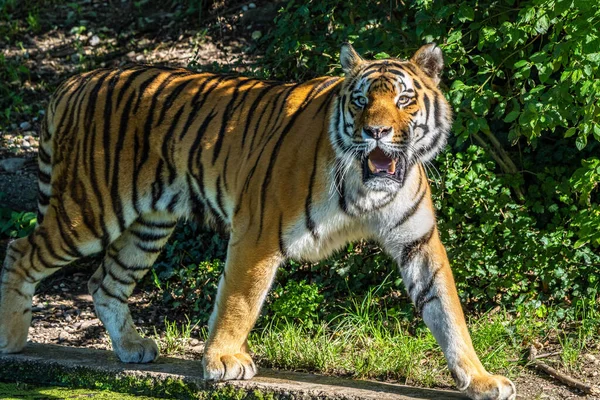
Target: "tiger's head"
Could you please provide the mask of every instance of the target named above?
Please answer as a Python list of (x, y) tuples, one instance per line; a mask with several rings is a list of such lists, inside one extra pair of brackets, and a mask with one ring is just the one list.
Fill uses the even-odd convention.
[(336, 151), (338, 168), (344, 169), (343, 176), (353, 164), (362, 170), (362, 182), (366, 188), (379, 191), (395, 191), (403, 186), (407, 175), (413, 165), (431, 160), (443, 149), (452, 119), (450, 106), (438, 87), (443, 66), (442, 51), (433, 43), (420, 48), (410, 60), (389, 59), (369, 61), (362, 58), (350, 44), (344, 44), (340, 54), (341, 63), (346, 75), (341, 91), (333, 110), (330, 129), (333, 145)]

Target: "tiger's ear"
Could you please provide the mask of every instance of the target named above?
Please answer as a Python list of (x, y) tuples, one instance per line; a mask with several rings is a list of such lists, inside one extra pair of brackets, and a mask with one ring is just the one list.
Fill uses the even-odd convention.
[(410, 60), (412, 62), (418, 66), (423, 72), (433, 80), (436, 85), (440, 82), (440, 75), (443, 69), (444, 64), (442, 51), (434, 42), (420, 47)]
[(342, 45), (340, 53), (340, 59), (343, 70), (347, 73), (351, 72), (355, 68), (361, 64), (364, 60), (362, 58), (355, 50), (350, 43), (347, 42)]

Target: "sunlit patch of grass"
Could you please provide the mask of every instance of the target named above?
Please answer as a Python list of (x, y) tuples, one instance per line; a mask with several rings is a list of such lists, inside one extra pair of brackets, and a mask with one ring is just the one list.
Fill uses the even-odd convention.
[(165, 317), (164, 321), (165, 327), (165, 334), (161, 337), (157, 332), (155, 327), (154, 331), (154, 335), (160, 348), (161, 353), (165, 355), (181, 354), (184, 353), (186, 346), (190, 339), (192, 331), (198, 324), (192, 324), (189, 318), (185, 324), (178, 325), (176, 321), (170, 321)]
[[(347, 309), (331, 322), (318, 324), (312, 329), (285, 320), (278, 324), (274, 323), (251, 335), (252, 348), (261, 365), (292, 370), (307, 371), (363, 378), (386, 380), (421, 386), (447, 386), (453, 383), (441, 350), (431, 333), (427, 329), (415, 328), (413, 323), (402, 322), (387, 315), (385, 310), (376, 307), (368, 294), (363, 301), (353, 303), (353, 308)], [(526, 365), (527, 351), (532, 343), (550, 343), (550, 347), (561, 347), (562, 353), (559, 363), (566, 369), (577, 366), (583, 351), (595, 343), (594, 334), (600, 327), (600, 319), (588, 309), (578, 322), (579, 328), (569, 330), (567, 335), (559, 329), (562, 323), (551, 309), (543, 319), (539, 317), (533, 309), (512, 313), (501, 311), (472, 318), (468, 325), (475, 349), (485, 367), (491, 372), (505, 375), (511, 378), (517, 377)]]

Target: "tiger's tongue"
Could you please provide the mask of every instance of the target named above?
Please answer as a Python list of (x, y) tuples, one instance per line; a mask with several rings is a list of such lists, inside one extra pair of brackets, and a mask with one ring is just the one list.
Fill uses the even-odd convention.
[(369, 159), (375, 168), (379, 170), (389, 170), (393, 160), (386, 156), (384, 152), (380, 148), (375, 148), (369, 155)]

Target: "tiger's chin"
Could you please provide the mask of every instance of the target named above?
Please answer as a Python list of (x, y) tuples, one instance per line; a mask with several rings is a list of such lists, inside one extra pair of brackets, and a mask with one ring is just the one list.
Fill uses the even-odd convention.
[(362, 162), (362, 167), (363, 183), (366, 188), (370, 190), (392, 192), (401, 189), (405, 183), (409, 168), (409, 162), (405, 157), (401, 156), (394, 158), (389, 156), (377, 147), (364, 158)]

